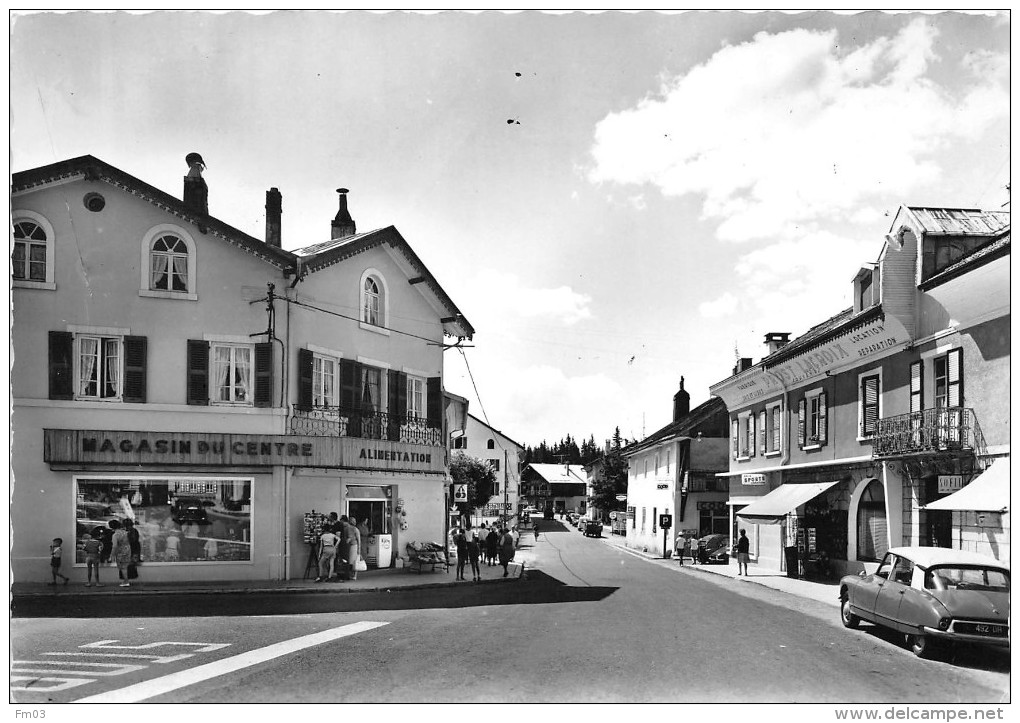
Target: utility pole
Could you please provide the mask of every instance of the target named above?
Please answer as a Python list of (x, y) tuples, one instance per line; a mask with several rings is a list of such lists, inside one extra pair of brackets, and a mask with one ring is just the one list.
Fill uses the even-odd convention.
[(504, 474), (504, 508), (503, 513), (509, 525), (510, 519), (509, 490), (509, 484), (510, 476), (508, 462), (508, 450), (504, 448), (504, 462), (503, 466)]

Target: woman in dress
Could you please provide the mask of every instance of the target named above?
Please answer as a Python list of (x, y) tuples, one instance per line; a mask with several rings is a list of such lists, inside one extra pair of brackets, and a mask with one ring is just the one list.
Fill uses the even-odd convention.
[(499, 540), (499, 564), (504, 567), (504, 577), (508, 577), (508, 565), (514, 556), (515, 550), (515, 545), (513, 537), (509, 530), (504, 530)]
[(132, 555), (131, 544), (128, 532), (117, 520), (111, 520), (109, 524), (114, 531), (112, 542), (112, 557), (118, 567), (121, 578), (120, 587), (130, 587), (130, 583), (128, 577), (128, 567), (131, 563)]

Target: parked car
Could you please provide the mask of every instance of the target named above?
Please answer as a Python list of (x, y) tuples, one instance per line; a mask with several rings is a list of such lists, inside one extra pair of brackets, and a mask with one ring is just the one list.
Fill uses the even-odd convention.
[(580, 518), (579, 514), (573, 512), (567, 513), (567, 518), (569, 522), (572, 526), (577, 526)]
[(583, 532), (584, 536), (595, 537), (601, 537), (603, 529), (603, 524), (598, 520), (587, 520)]
[(888, 551), (875, 573), (843, 576), (840, 583), (841, 620), (846, 628), (856, 628), (862, 619), (905, 634), (907, 643), (914, 654), (920, 657), (929, 657), (933, 651), (933, 644), (965, 642), (1009, 647), (1010, 571), (1008, 566), (988, 556), (953, 549), (926, 547), (896, 547)]
[(580, 517), (578, 520), (576, 525), (579, 531), (583, 533), (585, 532), (585, 528), (588, 523), (588, 519), (584, 517)]
[(206, 507), (214, 506), (214, 501), (190, 497), (179, 497), (174, 500), (171, 515), (174, 522), (181, 524), (188, 522), (194, 522), (201, 525), (209, 523)]
[(696, 552), (697, 560), (703, 564), (710, 564), (712, 555), (721, 549), (728, 552), (729, 548), (729, 536), (717, 533), (702, 536), (697, 541), (697, 545)]
[(728, 564), (730, 556), (730, 549), (728, 543), (727, 545), (719, 548), (707, 556), (707, 564)]

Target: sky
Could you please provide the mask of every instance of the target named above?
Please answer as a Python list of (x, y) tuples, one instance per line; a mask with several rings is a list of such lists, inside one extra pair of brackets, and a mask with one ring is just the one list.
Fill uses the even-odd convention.
[(445, 388), (469, 399), (471, 413), (522, 444), (554, 443), (567, 435), (603, 443), (618, 426), (625, 439), (639, 439), (669, 423), (681, 376), (693, 406), (709, 399), (709, 386), (731, 375), (736, 357), (762, 358), (766, 332), (800, 333), (851, 306), (852, 278), (863, 263), (874, 262), (900, 204), (1002, 209), (1009, 199), (1009, 19), (1007, 13), (659, 12), (449, 12), (15, 13), (10, 27), (11, 171), (21, 171), (89, 153), (179, 198), (189, 151), (204, 157), (211, 215), (263, 239), (265, 191), (275, 185), (283, 195), (282, 245), (290, 250), (327, 240), (340, 186), (349, 188), (348, 206), (360, 232), (395, 225), (477, 331), (468, 348), (445, 351)]

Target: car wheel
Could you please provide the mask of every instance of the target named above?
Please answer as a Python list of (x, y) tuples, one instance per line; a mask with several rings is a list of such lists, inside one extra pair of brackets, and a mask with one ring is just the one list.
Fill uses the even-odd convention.
[(841, 618), (843, 626), (850, 629), (854, 629), (858, 628), (860, 622), (860, 618), (852, 612), (848, 597), (844, 597), (841, 604)]
[(914, 655), (920, 658), (932, 658), (934, 651), (934, 647), (931, 639), (927, 636), (919, 634), (910, 634), (906, 636), (907, 644)]

